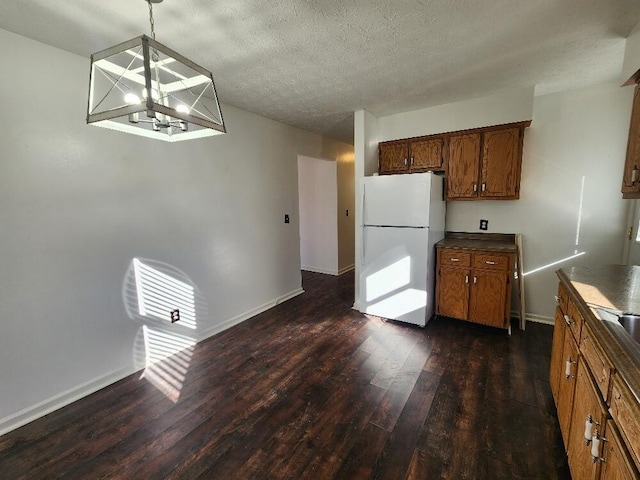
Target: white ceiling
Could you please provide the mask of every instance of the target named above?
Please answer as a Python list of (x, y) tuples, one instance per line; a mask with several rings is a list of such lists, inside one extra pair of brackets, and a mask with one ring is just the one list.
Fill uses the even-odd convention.
[[(626, 37), (640, 20), (639, 0), (227, 0), (166, 0), (154, 6), (157, 40), (213, 72), (220, 101), (289, 124), (352, 143), (354, 110), (365, 109), (378, 116), (487, 95), (503, 90), (535, 85), (537, 95), (620, 79)], [(0, 27), (89, 58), (93, 53), (149, 31), (147, 0), (3, 0), (0, 4)]]

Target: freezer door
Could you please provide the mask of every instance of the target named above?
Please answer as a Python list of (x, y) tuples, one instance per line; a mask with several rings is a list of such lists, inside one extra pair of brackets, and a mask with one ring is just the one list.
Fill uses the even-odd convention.
[[(433, 197), (438, 198), (442, 205), (442, 178), (430, 173), (375, 176), (363, 178), (363, 225), (426, 227), (430, 225), (430, 204)], [(439, 190), (439, 195), (437, 191), (432, 192), (432, 188)]]
[(429, 228), (364, 227), (363, 232), (363, 254), (364, 264), (360, 276), (360, 307), (362, 312), (386, 318), (424, 326), (433, 311), (433, 284), (428, 288), (428, 270), (434, 267), (429, 263)]

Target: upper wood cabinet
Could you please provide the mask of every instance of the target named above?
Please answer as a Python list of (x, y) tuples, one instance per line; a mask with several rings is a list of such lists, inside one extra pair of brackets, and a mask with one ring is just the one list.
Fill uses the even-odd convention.
[(444, 141), (442, 137), (411, 140), (403, 140), (379, 143), (379, 174), (392, 174), (422, 172), (430, 170), (442, 170)]
[(623, 198), (634, 199), (640, 198), (640, 84), (637, 84), (634, 91), (634, 95), (628, 140), (626, 158), (623, 176), (622, 188)]
[(479, 133), (470, 133), (472, 134), (455, 135), (449, 138), (449, 152), (447, 174), (447, 186), (446, 195), (447, 199), (469, 199), (477, 197), (480, 153), (480, 141), (481, 137)]
[(379, 143), (379, 174), (392, 174), (430, 171), (444, 171), (447, 179), (446, 200), (470, 200), (491, 199), (495, 200), (518, 199), (520, 182), (524, 129), (530, 125), (530, 121), (516, 123), (408, 139), (383, 142)]

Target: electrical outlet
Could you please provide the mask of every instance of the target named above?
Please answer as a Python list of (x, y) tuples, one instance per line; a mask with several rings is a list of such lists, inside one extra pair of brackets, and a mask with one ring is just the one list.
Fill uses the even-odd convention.
[(488, 230), (488, 220), (482, 219), (481, 218), (479, 229), (482, 230)]
[(349, 215), (349, 211), (350, 210), (346, 209), (346, 214), (347, 218)]
[(290, 223), (289, 215), (287, 214), (285, 214), (284, 219), (284, 223), (286, 224)]
[(175, 309), (170, 312), (171, 323), (175, 323), (179, 321), (180, 319), (180, 314), (179, 309)]

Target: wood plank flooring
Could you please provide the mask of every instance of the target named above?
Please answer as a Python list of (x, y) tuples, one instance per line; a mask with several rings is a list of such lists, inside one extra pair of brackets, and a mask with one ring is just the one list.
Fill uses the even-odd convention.
[(530, 323), (524, 333), (516, 329), (510, 338), (504, 331), (438, 317), (423, 329), (367, 317), (351, 309), (353, 301), (353, 273), (335, 277), (304, 272), (303, 277), (306, 293), (197, 345), (191, 356), (178, 354), (157, 367), (156, 374), (169, 380), (168, 386), (178, 397), (175, 402), (138, 373), (0, 438), (0, 478), (5, 479), (241, 479), (546, 479), (570, 479), (547, 377), (553, 328)]

